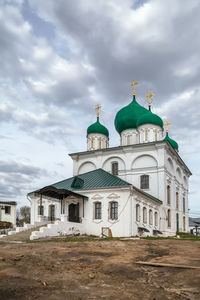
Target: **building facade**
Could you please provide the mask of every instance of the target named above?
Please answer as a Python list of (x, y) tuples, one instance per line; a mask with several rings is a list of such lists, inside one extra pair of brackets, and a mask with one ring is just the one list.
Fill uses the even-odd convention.
[[(100, 235), (105, 227), (110, 229), (113, 236), (155, 235), (160, 234), (164, 236), (174, 235), (180, 231), (188, 232), (188, 183), (191, 172), (178, 154), (178, 144), (169, 137), (167, 128), (165, 137), (163, 137), (163, 122), (160, 117), (151, 112), (151, 106), (148, 110), (137, 102), (134, 90), (132, 102), (120, 110), (115, 117), (115, 127), (120, 136), (118, 147), (109, 147), (109, 133), (106, 127), (99, 122), (99, 106), (97, 106), (97, 121), (87, 128), (87, 151), (69, 154), (73, 161), (73, 177), (63, 181), (38, 190), (29, 194), (31, 205), (31, 222), (44, 221), (44, 218), (52, 220), (58, 219), (53, 229), (60, 226), (68, 230), (73, 223), (82, 233)], [(153, 95), (149, 93), (149, 100)]]
[(13, 226), (16, 226), (16, 207), (17, 203), (13, 201), (9, 201), (5, 202), (4, 201), (0, 201), (0, 221), (3, 222), (8, 222), (12, 223)]

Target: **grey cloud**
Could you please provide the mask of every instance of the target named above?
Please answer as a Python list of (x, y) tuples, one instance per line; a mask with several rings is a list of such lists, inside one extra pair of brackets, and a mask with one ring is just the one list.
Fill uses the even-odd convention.
[[(97, 4), (91, 1), (84, 2), (78, 1), (72, 3), (71, 1), (61, 1), (58, 3), (51, 1), (50, 5), (40, 1), (36, 1), (40, 14), (49, 21), (53, 22), (57, 26), (58, 34), (60, 30), (66, 37), (70, 36), (75, 42), (80, 49), (80, 55), (79, 59), (86, 57), (91, 65), (95, 66), (95, 71), (99, 84), (99, 89), (104, 92), (108, 101), (122, 101), (128, 93), (127, 83), (133, 78), (140, 80), (147, 85), (138, 90), (144, 95), (147, 88), (151, 86), (156, 90), (161, 101), (169, 97), (174, 93), (178, 93), (185, 89), (198, 86), (199, 67), (195, 74), (189, 73), (184, 76), (177, 76), (175, 71), (182, 68), (189, 60), (198, 62), (199, 39), (194, 38), (198, 36), (198, 27), (194, 25), (199, 23), (200, 11), (198, 1), (193, 1), (193, 6), (188, 4), (184, 9), (181, 1), (176, 1), (176, 6), (173, 1), (167, 2), (151, 1), (136, 10), (132, 20), (129, 17), (131, 10), (131, 2), (126, 0), (124, 5), (121, 4), (121, 14), (120, 11), (120, 3), (117, 1), (105, 1)], [(139, 25), (134, 20), (143, 8), (147, 9), (147, 5), (149, 5), (149, 13), (144, 15), (145, 20)], [(127, 15), (127, 22), (132, 21), (132, 28), (124, 28), (125, 24), (125, 12)]]
[(14, 161), (0, 161), (0, 173), (17, 173), (32, 176), (36, 177), (40, 176), (42, 172), (44, 172), (45, 171), (37, 167), (30, 165), (19, 163), (18, 163)]
[(0, 198), (3, 199), (18, 198), (16, 197), (24, 195), (29, 191), (30, 191), (35, 181), (36, 180), (37, 180), (43, 176), (47, 176), (47, 174), (46, 170), (31, 165), (15, 162), (17, 161), (0, 161)]

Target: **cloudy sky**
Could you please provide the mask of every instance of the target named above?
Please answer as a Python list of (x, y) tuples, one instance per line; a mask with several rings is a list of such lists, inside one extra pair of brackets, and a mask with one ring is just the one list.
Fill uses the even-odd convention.
[(180, 155), (193, 173), (190, 182), (189, 205), (193, 214), (195, 210), (200, 213), (200, 194), (199, 189), (200, 171), (200, 136), (198, 131), (200, 126), (200, 30), (199, 26), (200, 14), (200, 0), (170, 0), (166, 1), (154, 0), (145, 1), (133, 0), (55, 0), (0, 0), (0, 200), (17, 200), (20, 205), (27, 204), (26, 193), (35, 189), (63, 179), (72, 175), (72, 163), (67, 153), (86, 150), (86, 129), (95, 119), (94, 105), (102, 103), (101, 120), (109, 129), (111, 146), (119, 146), (119, 137), (114, 128), (113, 120), (117, 111), (131, 101), (130, 81), (136, 79), (141, 83), (137, 88), (137, 99), (142, 105), (146, 105), (144, 96), (149, 88), (155, 93), (152, 110), (163, 118), (171, 120), (170, 135), (179, 143)]

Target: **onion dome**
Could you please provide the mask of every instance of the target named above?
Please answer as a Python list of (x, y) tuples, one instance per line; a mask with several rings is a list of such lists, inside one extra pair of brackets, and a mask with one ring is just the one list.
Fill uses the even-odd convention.
[(138, 103), (135, 98), (135, 95), (133, 95), (133, 101), (128, 105), (124, 107), (116, 114), (115, 121), (115, 127), (119, 134), (124, 130), (129, 129), (136, 129), (137, 127), (137, 120), (143, 115), (149, 111), (140, 105)]
[(99, 118), (97, 118), (97, 121), (88, 127), (87, 131), (87, 135), (93, 133), (97, 133), (105, 135), (108, 137), (109, 137), (109, 133), (108, 129), (99, 122)]
[(163, 122), (162, 120), (158, 115), (154, 114), (150, 111), (148, 111), (148, 112), (140, 117), (137, 121), (137, 124), (136, 122), (137, 127), (144, 124), (153, 124), (158, 126), (163, 127)]
[(178, 150), (178, 145), (176, 141), (172, 139), (168, 136), (168, 132), (167, 132), (165, 137), (163, 141), (168, 141), (175, 150)]

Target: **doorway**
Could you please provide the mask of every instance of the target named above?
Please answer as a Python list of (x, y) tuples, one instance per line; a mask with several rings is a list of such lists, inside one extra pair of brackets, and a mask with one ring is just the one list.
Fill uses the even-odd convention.
[(80, 222), (79, 213), (79, 204), (80, 203), (76, 204), (71, 203), (69, 206), (69, 221), (72, 222)]
[(55, 205), (49, 205), (49, 220), (51, 221), (55, 221)]

